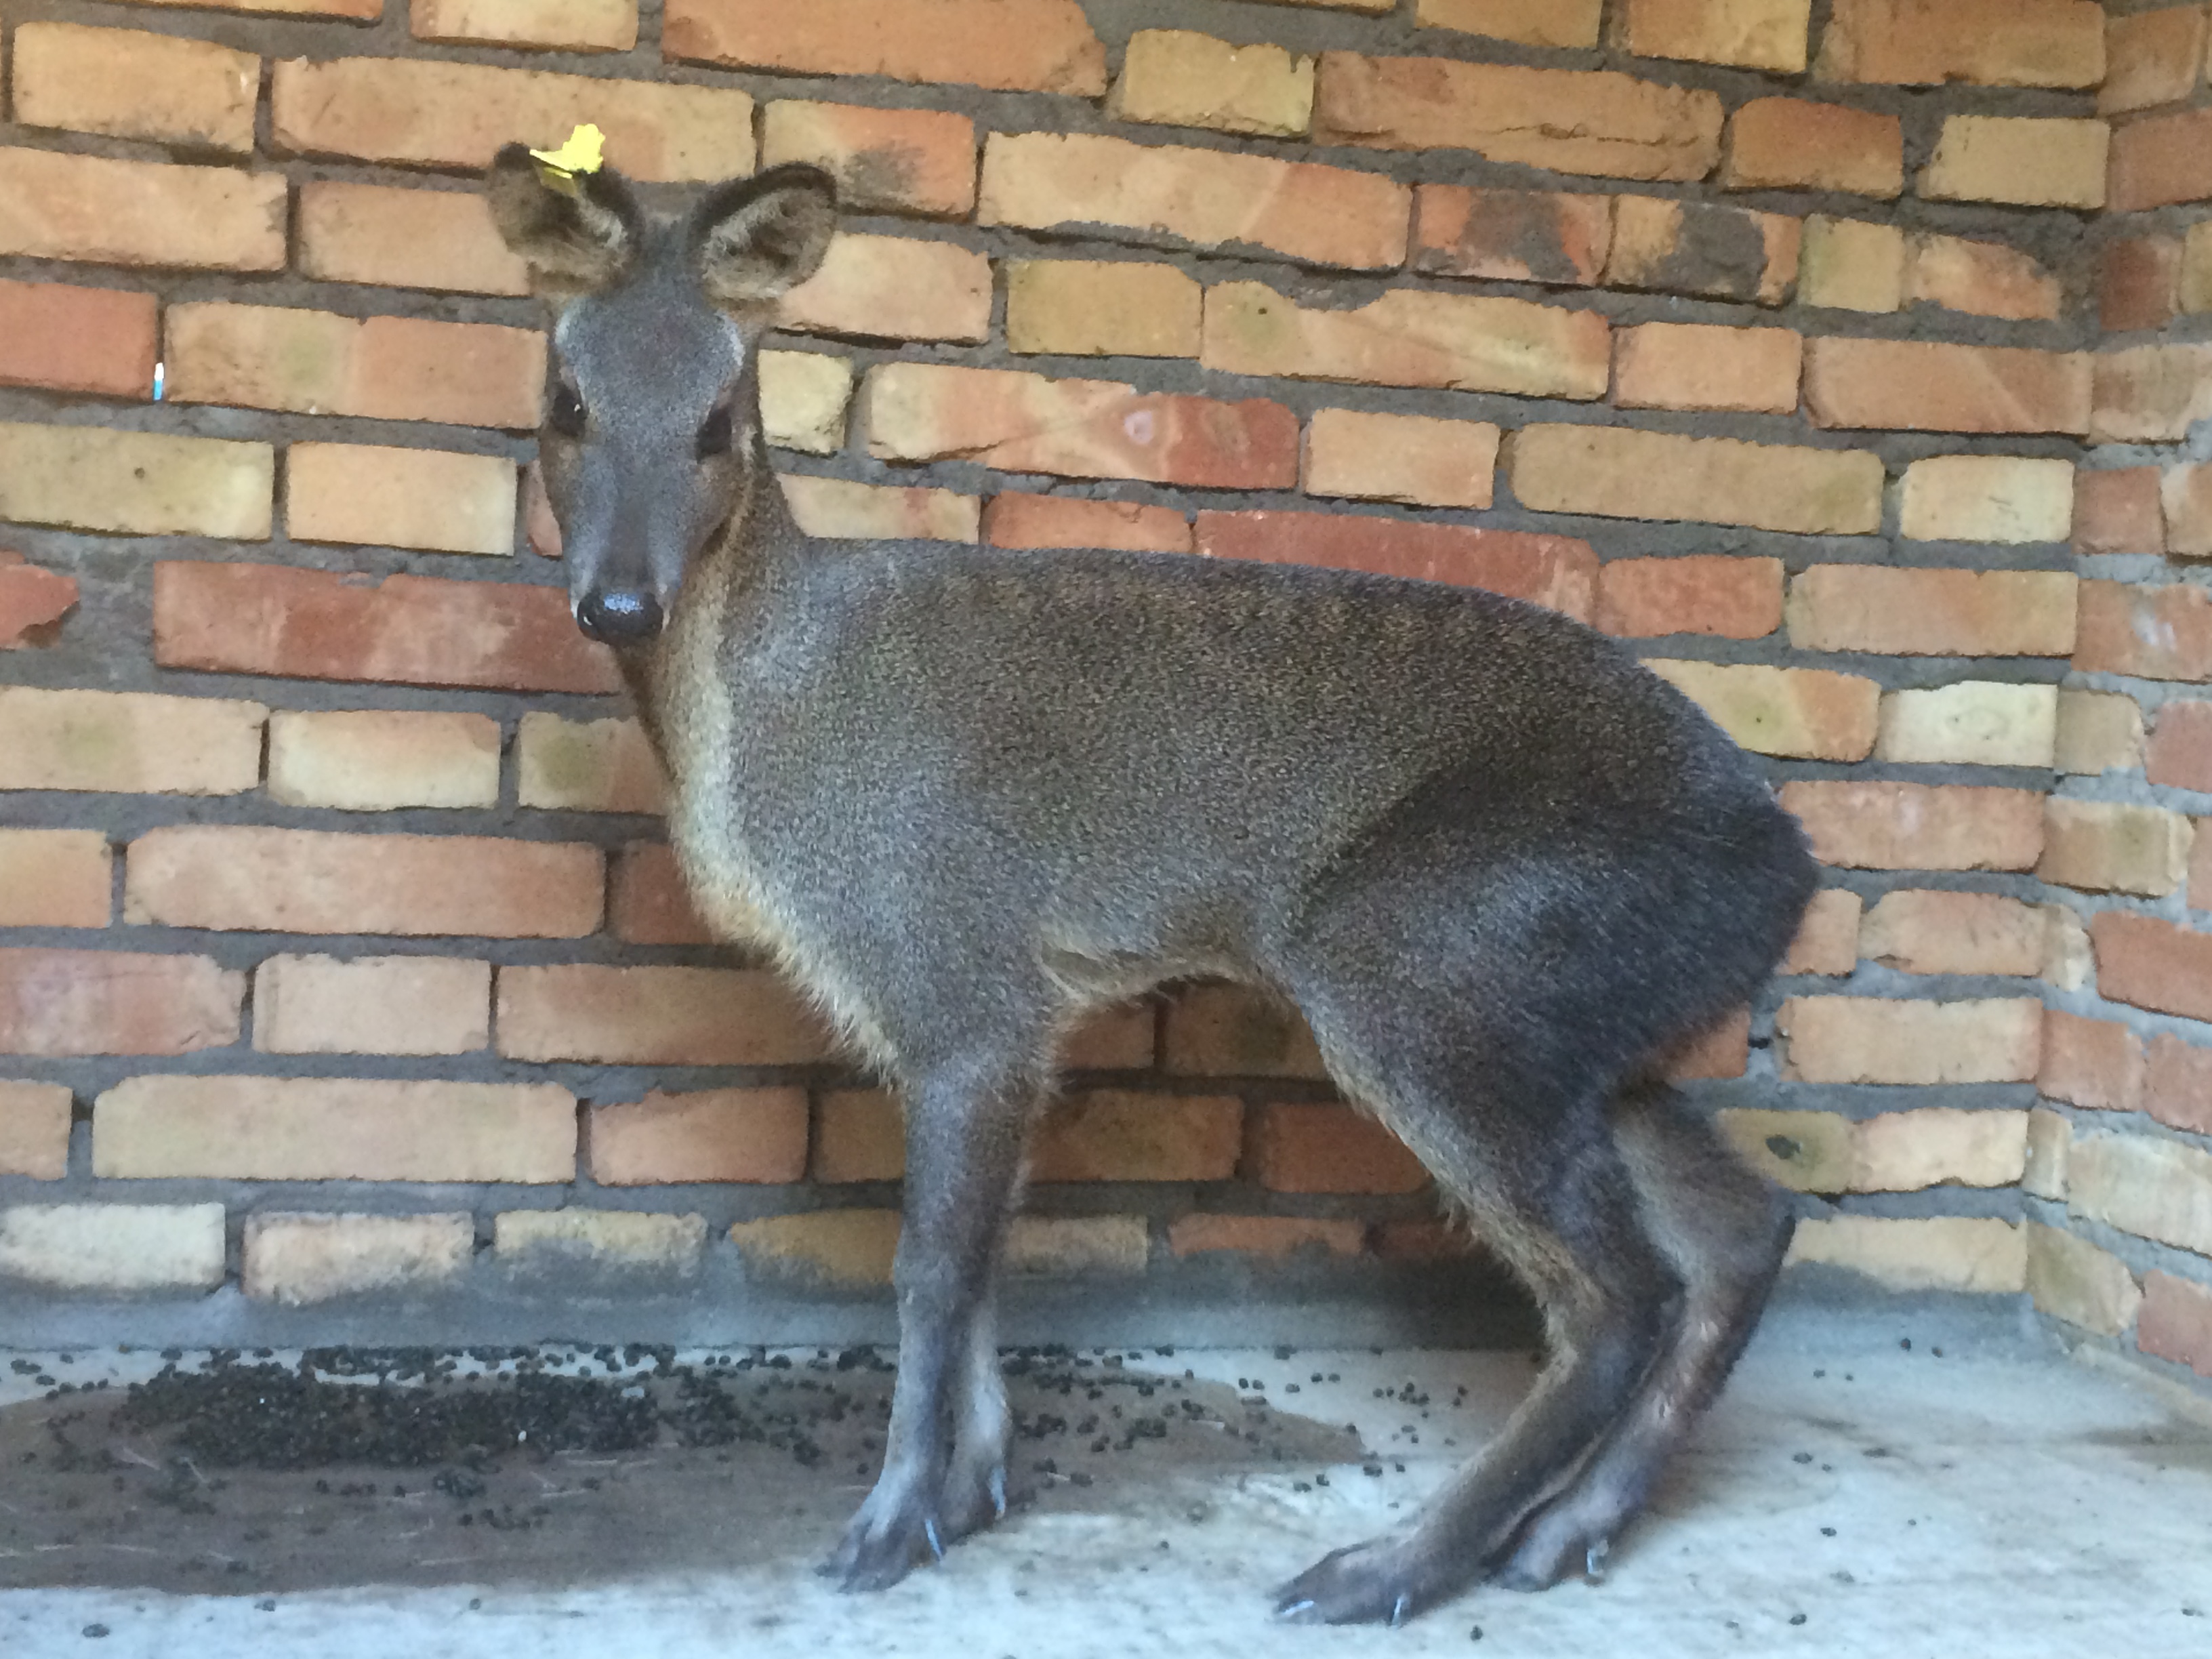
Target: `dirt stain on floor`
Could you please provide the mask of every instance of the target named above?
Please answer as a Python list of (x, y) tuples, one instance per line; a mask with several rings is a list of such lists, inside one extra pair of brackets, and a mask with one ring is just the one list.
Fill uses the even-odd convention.
[[(788, 1561), (798, 1568), (824, 1556), (876, 1474), (889, 1415), (892, 1366), (873, 1349), (736, 1353), (679, 1364), (671, 1351), (312, 1351), (291, 1366), (228, 1354), (124, 1389), (56, 1387), (42, 1399), (0, 1410), (0, 1589), (94, 1586), (252, 1595), (349, 1585), (470, 1583), (568, 1585)], [(1046, 1510), (1124, 1510), (1249, 1468), (1325, 1479), (1326, 1469), (1369, 1455), (1346, 1425), (1322, 1425), (1222, 1384), (1126, 1369), (1121, 1356), (1036, 1348), (1006, 1357), (1017, 1423), (1015, 1498)]]

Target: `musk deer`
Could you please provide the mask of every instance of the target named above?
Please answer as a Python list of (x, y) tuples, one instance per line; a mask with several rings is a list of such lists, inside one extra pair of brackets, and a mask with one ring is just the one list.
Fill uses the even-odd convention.
[(1303, 1012), (1342, 1092), (1395, 1130), (1541, 1303), (1551, 1358), (1500, 1436), (1403, 1530), (1329, 1555), (1279, 1591), (1279, 1612), (1304, 1621), (1400, 1620), (1482, 1577), (1535, 1588), (1600, 1561), (1748, 1340), (1790, 1231), (1782, 1205), (1662, 1081), (1668, 1053), (1753, 995), (1784, 952), (1815, 883), (1804, 839), (1745, 756), (1692, 705), (1607, 638), (1557, 613), (1486, 592), (1333, 570), (1148, 555), (809, 538), (787, 511), (762, 435), (758, 353), (784, 294), (817, 268), (836, 219), (832, 180), (799, 165), (707, 189), (674, 218), (654, 213), (612, 172), (550, 181), (513, 145), (488, 174), (496, 222), (558, 313), (542, 462), (578, 623), (613, 648), (673, 783), (669, 829), (696, 902), (716, 932), (764, 945), (906, 1102), (905, 1224), (894, 1263), (900, 1360), (883, 1471), (823, 1569), (851, 1589), (880, 1588), (1005, 1512), (1012, 1421), (995, 1348), (991, 1281), (1022, 1176), (1024, 1133), (1051, 1088), (1060, 1039), (1086, 1012), (1194, 976), (1265, 987)]

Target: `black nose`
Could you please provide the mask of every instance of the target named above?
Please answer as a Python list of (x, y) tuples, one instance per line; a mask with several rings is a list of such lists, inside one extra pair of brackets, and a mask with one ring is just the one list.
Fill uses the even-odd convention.
[(648, 592), (617, 590), (589, 593), (579, 605), (576, 612), (579, 626), (589, 637), (611, 645), (636, 644), (655, 637), (663, 627), (664, 615), (658, 599)]

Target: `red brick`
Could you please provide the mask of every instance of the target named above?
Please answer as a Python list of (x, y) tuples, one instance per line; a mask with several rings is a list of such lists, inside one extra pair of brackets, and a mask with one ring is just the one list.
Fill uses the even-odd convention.
[(2212, 934), (2197, 933), (2155, 918), (2107, 908), (2091, 918), (2090, 931), (2096, 957), (2099, 992), (2107, 1000), (2199, 1020), (2212, 1019)]
[(501, 969), (497, 987), (497, 1048), (506, 1058), (531, 1060), (581, 1060), (606, 1064), (775, 1066), (812, 1063), (827, 1057), (830, 1042), (819, 1024), (782, 981), (770, 972), (678, 967), (613, 967), (575, 964)]
[(1784, 569), (1780, 559), (1728, 555), (1615, 560), (1601, 570), (1595, 625), (1620, 637), (1651, 638), (1679, 634), (1700, 634), (1735, 639), (1762, 639), (1776, 631), (1782, 621)]
[(1105, 52), (1075, 0), (811, 0), (799, 7), (778, 0), (670, 0), (663, 30), (663, 52), (673, 58), (819, 76), (879, 76), (908, 82), (943, 82), (1006, 91), (1041, 91), (1097, 98), (1107, 90)]
[(1102, 1089), (1077, 1094), (1051, 1107), (1036, 1130), (1031, 1146), (1030, 1176), (1036, 1182), (1091, 1181), (1198, 1182), (1226, 1180), (1235, 1173), (1242, 1139), (1243, 1106), (1234, 1097), (1176, 1097)]
[(538, 426), (546, 361), (545, 338), (533, 330), (385, 316), (358, 319), (311, 310), (198, 301), (170, 307), (166, 327), (169, 399), (181, 403), (213, 403), (300, 412), (523, 429)]
[(2147, 780), (2154, 786), (2212, 793), (2212, 701), (2178, 700), (2166, 702), (2158, 712), (2147, 750)]
[(2106, 244), (2100, 254), (2097, 270), (2097, 293), (2100, 328), (2106, 333), (2164, 328), (2179, 314), (2185, 246), (2179, 238), (2162, 236), (2123, 238)]
[(2065, 295), (2058, 278), (2030, 256), (2006, 246), (1936, 234), (1912, 237), (1904, 290), (1905, 303), (1923, 302), (1964, 313), (2017, 321), (2059, 319)]
[(1888, 892), (1863, 916), (1858, 951), (1866, 959), (1906, 974), (2033, 976), (2041, 971), (2049, 921), (2041, 910), (2021, 901), (1995, 894), (1905, 889)]
[(1014, 472), (1044, 472), (1079, 477), (1118, 477), (1215, 488), (1291, 488), (1297, 476), (1298, 431), (1297, 416), (1278, 404), (1258, 399), (1233, 403), (1201, 398), (1142, 392), (1122, 382), (1053, 380), (1034, 374), (921, 363), (893, 363), (870, 371), (864, 394), (870, 453), (882, 459), (912, 462), (957, 458)]
[(162, 268), (274, 271), (284, 267), (289, 188), (282, 173), (247, 172), (229, 167), (180, 167), (0, 146), (0, 254)]
[(0, 1174), (55, 1182), (66, 1176), (73, 1103), (71, 1091), (64, 1085), (0, 1080)]
[(2201, 82), (2206, 57), (2207, 14), (2201, 3), (2106, 20), (2107, 74), (2098, 97), (2097, 112), (2105, 115), (2128, 114), (2161, 105), (2185, 102)]
[(2163, 1033), (2154, 1036), (2149, 1043), (2144, 1088), (2144, 1108), (2153, 1118), (2172, 1127), (2200, 1134), (2212, 1134), (2212, 1050)]
[(631, 178), (648, 181), (716, 180), (751, 172), (755, 165), (752, 98), (734, 88), (651, 83), (447, 62), (358, 55), (320, 63), (295, 58), (275, 64), (270, 100), (272, 133), (277, 151), (406, 165), (475, 170), (486, 167), (501, 144), (518, 140), (548, 149), (562, 143), (579, 123), (596, 123), (606, 135), (605, 161)]
[(146, 955), (116, 951), (0, 948), (0, 1053), (48, 1056), (116, 1054), (175, 1055), (235, 1044), (240, 1034), (246, 977), (204, 957)]
[(2055, 1009), (2045, 1012), (2042, 1055), (2037, 1081), (2041, 1095), (2085, 1109), (2132, 1111), (2141, 1108), (2145, 1084), (2145, 1057), (2141, 1039), (2124, 1024), (2081, 1018)]
[(1570, 538), (1352, 514), (1261, 511), (1237, 513), (1201, 511), (1197, 517), (1197, 551), (1207, 556), (1320, 566), (1477, 587), (1543, 605), (1585, 621), (1595, 611), (1598, 563), (1588, 543)]
[(2160, 483), (2167, 551), (2178, 558), (2202, 558), (2212, 556), (2212, 467), (2193, 463), (2168, 469)]
[(1979, 85), (2085, 88), (2095, 87), (2105, 75), (2104, 15), (2094, 0), (1838, 0), (1815, 72), (1823, 80), (1913, 85), (1963, 82)]
[(156, 299), (150, 294), (55, 284), (0, 281), (0, 384), (144, 401), (150, 397), (153, 367), (157, 355)]
[(1796, 331), (1784, 329), (1652, 322), (1615, 331), (1614, 400), (1619, 407), (1794, 414), (1797, 410), (1804, 341)]
[(2075, 552), (2085, 555), (2142, 553), (2160, 554), (2166, 551), (2160, 472), (2155, 466), (2077, 471), (2072, 540)]
[(95, 1176), (118, 1179), (182, 1178), (273, 1181), (566, 1183), (575, 1178), (576, 1101), (567, 1090), (547, 1085), (493, 1085), (451, 1082), (226, 1076), (143, 1076), (128, 1079), (99, 1097), (94, 1106), (93, 1164)]
[(1935, 656), (2064, 656), (2075, 647), (2078, 590), (2081, 586), (2069, 573), (1959, 570), (1831, 564), (1812, 566), (1793, 580), (1785, 612), (1792, 645), (1801, 650)]
[(1692, 181), (1706, 177), (1718, 159), (1723, 121), (1723, 102), (1714, 93), (1663, 86), (1617, 73), (1555, 70), (1413, 58), (1375, 58), (1331, 51), (1320, 57), (1314, 123), (1315, 141), (1397, 150), (1443, 149), (1470, 149), (1493, 161), (1522, 164), (1562, 173), (1656, 180)]
[(23, 562), (20, 556), (0, 550), (0, 651), (53, 644), (61, 623), (76, 604), (80, 593), (76, 579)]
[(1782, 787), (1781, 803), (1804, 823), (1817, 858), (1832, 867), (1875, 869), (2032, 870), (2040, 856), (2044, 830), (2042, 795), (2025, 790), (1881, 782), (1793, 781)]
[(546, 691), (611, 692), (621, 684), (611, 653), (585, 639), (574, 623), (564, 590), (397, 574), (383, 580), (258, 564), (165, 562), (155, 568), (155, 651), (161, 666), (289, 678)]
[(2212, 416), (2212, 343), (2144, 345), (2099, 355), (2094, 361), (2094, 408), (2091, 436), (2095, 442), (2166, 442), (2185, 440), (2196, 422)]
[(697, 1182), (793, 1183), (805, 1178), (808, 1142), (806, 1093), (799, 1088), (734, 1088), (672, 1094), (655, 1090), (636, 1103), (592, 1105), (586, 1123), (586, 1162), (593, 1182), (613, 1187)]
[(1328, 1077), (1327, 1070), (1309, 1028), (1295, 1009), (1276, 999), (1243, 986), (1215, 983), (1192, 987), (1173, 999), (1166, 1012), (1164, 1067), (1173, 1074), (1203, 1077)]
[(492, 966), (489, 962), (433, 956), (352, 957), (285, 953), (264, 958), (254, 972), (254, 1048), (276, 1054), (374, 1054), (427, 1056), (470, 1054), (489, 1047)]
[(860, 337), (980, 342), (990, 334), (993, 274), (986, 256), (948, 242), (843, 233), (832, 240), (819, 271), (782, 299), (778, 325), (787, 331)]
[(112, 855), (104, 831), (90, 830), (0, 829), (0, 927), (38, 927), (105, 928), (110, 921)]
[(2120, 125), (2112, 135), (2106, 210), (2124, 213), (2212, 198), (2212, 108), (2198, 108), (2172, 114), (2156, 116)]
[(1266, 1188), (1277, 1192), (1385, 1194), (1416, 1192), (1429, 1185), (1429, 1172), (1389, 1130), (1372, 1118), (1347, 1106), (1316, 1103), (1275, 1103), (1259, 1108), (1251, 1127), (1247, 1173)]
[(1178, 1257), (1215, 1253), (1235, 1253), (1285, 1261), (1305, 1250), (1342, 1258), (1359, 1255), (1364, 1244), (1364, 1224), (1355, 1220), (1240, 1215), (1203, 1212), (1181, 1216), (1169, 1224), (1169, 1246)]
[(764, 106), (761, 161), (763, 167), (801, 161), (823, 167), (837, 179), (840, 206), (859, 212), (909, 213), (934, 217), (964, 218), (975, 209), (976, 193), (977, 142), (974, 122), (964, 114), (927, 110), (892, 110), (782, 99)]
[(1599, 283), (1613, 242), (1613, 198), (1607, 197), (1424, 184), (1417, 187), (1413, 258), (1414, 270), (1433, 274), (1583, 287)]
[(715, 942), (712, 933), (698, 915), (682, 878), (672, 848), (663, 843), (635, 842), (624, 848), (614, 865), (609, 903), (609, 925), (615, 936), (626, 943), (655, 945), (707, 945)]
[(2140, 1351), (2189, 1367), (2199, 1376), (2212, 1379), (2212, 1290), (2154, 1268), (2145, 1275), (2143, 1300), (2137, 1316), (2136, 1336)]
[(595, 847), (471, 836), (356, 834), (243, 826), (176, 825), (147, 831), (128, 847), (124, 905), (126, 921), (173, 927), (295, 933), (574, 939), (598, 930), (603, 902), (603, 858)]
[(1395, 270), (1405, 259), (1412, 200), (1409, 189), (1380, 175), (1245, 153), (1139, 144), (1117, 137), (1086, 134), (994, 133), (986, 140), (977, 221), (1041, 232), (1073, 225), (1114, 227), (1134, 240), (1213, 248), (1258, 247), (1309, 264), (1357, 270)]
[(522, 296), (529, 291), (526, 264), (505, 246), (492, 220), (487, 198), (478, 191), (422, 190), (311, 179), (301, 186), (299, 213), (300, 264), (302, 274), (319, 280), (455, 292)]
[(1609, 287), (1655, 290), (1779, 306), (1796, 283), (1802, 242), (1802, 221), (1784, 216), (1758, 213), (1725, 204), (1624, 195), (1616, 199), (1613, 237), (1603, 282)]
[(1152, 1068), (1156, 1058), (1158, 1006), (1149, 1000), (1141, 1000), (1090, 1014), (1064, 1037), (1059, 1058), (1063, 1071), (1136, 1071)]
[(1755, 99), (1737, 109), (1729, 124), (1728, 152), (1718, 181), (1730, 190), (1771, 189), (1840, 191), (1888, 200), (1901, 195), (1904, 179), (1902, 125), (1899, 116), (1784, 97)]
[(982, 514), (982, 538), (992, 545), (1023, 549), (1101, 548), (1136, 551), (1189, 552), (1194, 550), (1191, 524), (1175, 508), (1128, 502), (1002, 492), (992, 498)]
[(2072, 661), (2077, 672), (2122, 674), (2153, 679), (2199, 682), (2212, 678), (2212, 595), (2194, 586), (2141, 586), (2124, 583), (2092, 580), (2081, 583), (2079, 635)]
[(1805, 398), (1814, 424), (1820, 427), (1971, 433), (2087, 433), (2090, 425), (2092, 370), (2089, 355), (1909, 341), (1818, 338), (1808, 343)]
[(1856, 893), (1840, 888), (1826, 888), (1814, 893), (1778, 973), (1787, 975), (1808, 975), (1845, 978), (1855, 971), (1858, 960), (1858, 939), (1863, 902)]
[(410, 29), (416, 40), (578, 51), (628, 52), (638, 43), (638, 0), (410, 0)]
[(24, 125), (65, 129), (242, 155), (252, 151), (260, 63), (256, 56), (204, 41), (126, 29), (89, 27), (63, 22), (26, 22), (15, 31), (12, 76), (15, 120)]

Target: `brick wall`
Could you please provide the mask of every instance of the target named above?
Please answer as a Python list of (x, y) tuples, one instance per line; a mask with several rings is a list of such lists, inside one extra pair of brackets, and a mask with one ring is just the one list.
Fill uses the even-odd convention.
[[(896, 1121), (761, 965), (708, 945), (673, 880), (651, 759), (530, 538), (520, 486), (543, 386), (543, 325), (471, 185), (497, 143), (596, 120), (633, 176), (681, 182), (804, 158), (838, 170), (856, 211), (765, 362), (769, 423), (801, 522), (823, 533), (1133, 547), (1332, 563), (1495, 587), (1626, 636), (1767, 764), (1829, 869), (1785, 978), (1686, 1064), (1690, 1086), (1761, 1165), (1806, 1195), (1797, 1255), (1897, 1285), (2016, 1294), (2124, 1342), (2140, 1294), (2147, 1352), (2212, 1368), (2212, 939), (2188, 921), (2192, 784), (2212, 794), (2212, 724), (2178, 687), (2212, 678), (2212, 600), (2180, 559), (2212, 554), (2212, 470), (2193, 470), (2190, 420), (2211, 411), (2212, 304), (2212, 111), (2203, 92), (2206, 11), (2041, 0), (379, 0), (10, 6), (0, 184), (0, 1268), (34, 1304), (118, 1287), (217, 1300), (238, 1319), (374, 1289), (461, 1296), (544, 1262), (682, 1304), (724, 1273), (807, 1288), (879, 1284), (896, 1228)], [(1209, 988), (1102, 1021), (1043, 1133), (1016, 1264), (1038, 1284), (1369, 1284), (1460, 1249), (1404, 1151), (1329, 1097), (1304, 1034), (1241, 994)], [(82, 1244), (130, 1226), (129, 1283)]]

